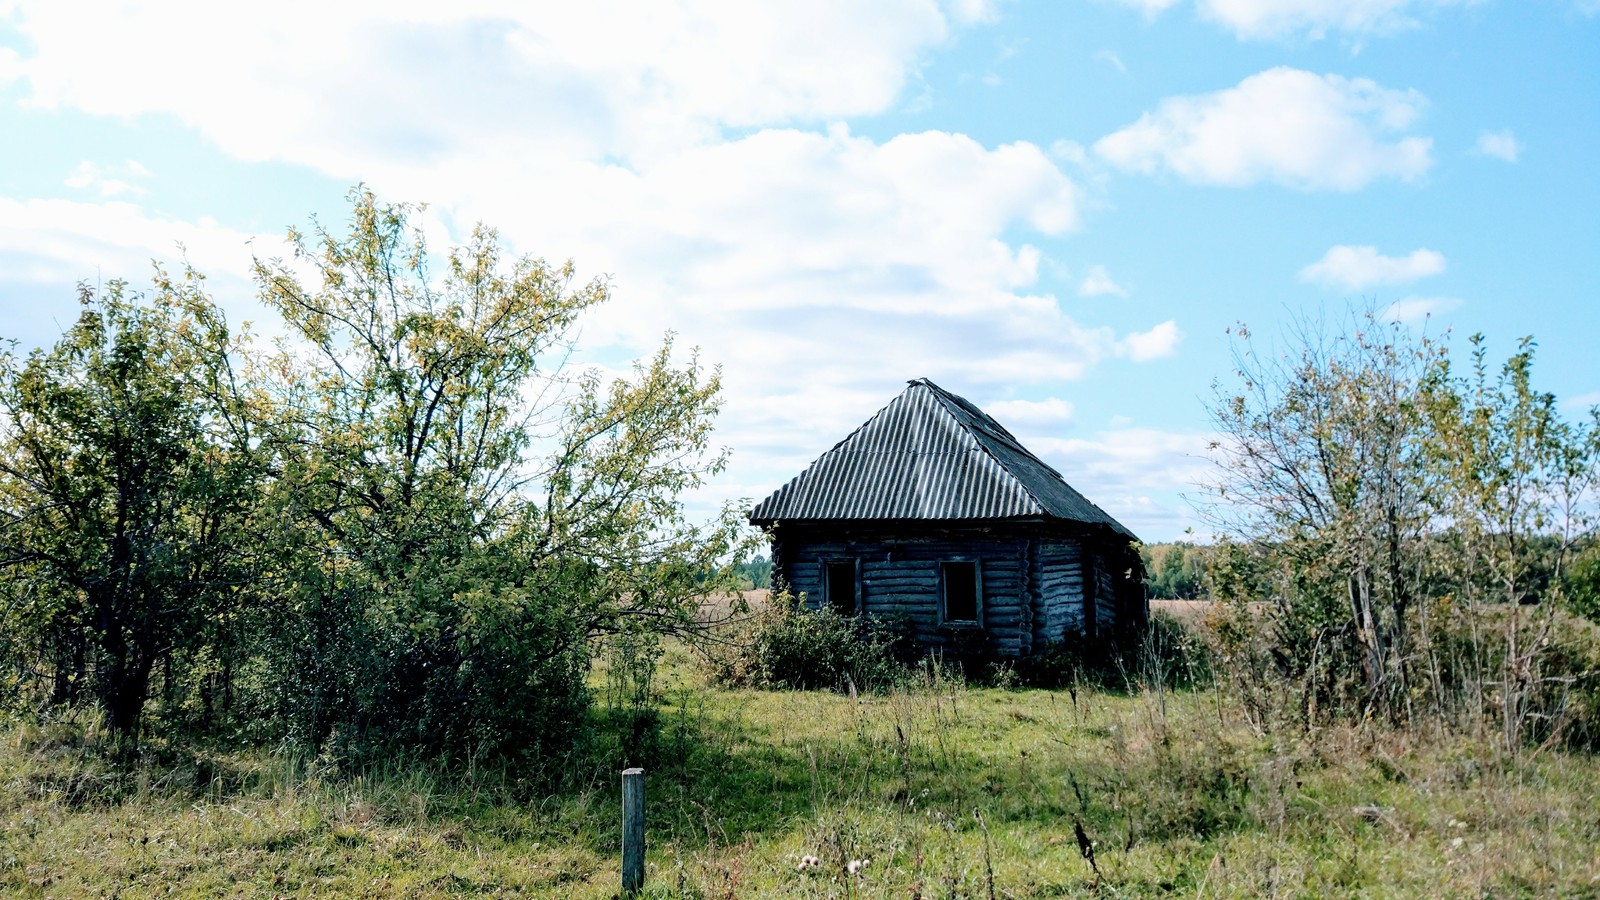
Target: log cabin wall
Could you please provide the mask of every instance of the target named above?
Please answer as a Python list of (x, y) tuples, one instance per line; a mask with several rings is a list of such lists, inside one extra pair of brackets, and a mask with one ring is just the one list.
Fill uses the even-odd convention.
[(1093, 575), (1094, 581), (1093, 593), (1095, 606), (1093, 618), (1096, 624), (1095, 634), (1112, 635), (1116, 632), (1119, 610), (1118, 595), (1108, 555), (1103, 552), (1094, 554), (1095, 563)]
[(1016, 656), (1032, 648), (1033, 611), (1025, 581), (1025, 540), (999, 535), (964, 536), (957, 534), (903, 535), (835, 532), (802, 538), (791, 533), (783, 538), (781, 558), (775, 559), (775, 572), (781, 572), (792, 594), (805, 596), (807, 605), (816, 609), (829, 602), (825, 566), (856, 559), (859, 573), (859, 610), (868, 615), (904, 622), (918, 643), (930, 648), (952, 648), (975, 637), (973, 626), (944, 622), (941, 564), (948, 562), (977, 563), (979, 599), (979, 625), (994, 652)]
[[(774, 580), (815, 609), (831, 603), (844, 607), (829, 591), (850, 589), (852, 571), (855, 594), (848, 599), (857, 612), (903, 623), (918, 643), (930, 649), (960, 650), (983, 638), (990, 652), (1007, 656), (1029, 655), (1061, 640), (1070, 632), (1110, 629), (1121, 612), (1104, 551), (1086, 550), (1083, 536), (1065, 536), (1034, 528), (998, 525), (990, 527), (903, 530), (868, 526), (807, 528), (788, 526), (774, 543)], [(977, 625), (946, 622), (943, 607), (943, 564), (968, 561), (977, 565), (980, 613)], [(843, 566), (844, 577), (830, 582), (829, 566)], [(1092, 596), (1093, 613), (1086, 616), (1085, 603)]]
[(1081, 541), (1069, 539), (1046, 539), (1037, 540), (1037, 584), (1041, 612), (1035, 623), (1034, 644), (1040, 648), (1063, 639), (1067, 631), (1082, 631), (1085, 626), (1084, 606), (1083, 549)]

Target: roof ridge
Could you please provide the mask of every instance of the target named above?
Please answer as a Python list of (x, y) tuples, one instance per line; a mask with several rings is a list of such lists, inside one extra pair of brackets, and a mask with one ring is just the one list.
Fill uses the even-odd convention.
[[(973, 437), (972, 441), (984, 455), (988, 457), (1032, 502), (1040, 514), (1049, 514), (1049, 508), (1007, 464), (991, 451), (982, 441)], [(920, 380), (932, 389), (934, 397), (949, 416), (956, 421), (957, 427), (970, 435), (970, 431), (949, 408), (949, 402), (958, 399), (964, 400), (924, 378)], [(1012, 436), (1011, 441), (1025, 454), (1039, 462), (1054, 473), (1053, 469), (1038, 459)], [(982, 417), (994, 423), (992, 418), (974, 405)], [(1009, 437), (1009, 433), (995, 421), (996, 426)]]

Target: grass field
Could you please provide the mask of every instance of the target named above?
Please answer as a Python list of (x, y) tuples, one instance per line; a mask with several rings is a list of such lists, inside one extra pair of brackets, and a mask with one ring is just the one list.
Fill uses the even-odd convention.
[[(659, 726), (642, 759), (648, 770), (650, 848), (646, 896), (738, 897), (1358, 896), (1600, 896), (1600, 767), (1593, 758), (1548, 751), (1510, 758), (1471, 738), (1372, 729), (1261, 738), (1246, 729), (1219, 694), (979, 689), (926, 670), (915, 682), (884, 695), (735, 691), (712, 687), (680, 649), (663, 664)], [(293, 760), (267, 753), (160, 753), (130, 769), (115, 769), (94, 751), (95, 729), (25, 727), (7, 732), (0, 760), (0, 896), (261, 896), (265, 897), (610, 896), (617, 892), (619, 730), (602, 709), (590, 757), (572, 764), (571, 788), (544, 799), (501, 774), (405, 766), (353, 776), (319, 760)], [(1093, 867), (1080, 849), (1076, 825), (1092, 843)]]

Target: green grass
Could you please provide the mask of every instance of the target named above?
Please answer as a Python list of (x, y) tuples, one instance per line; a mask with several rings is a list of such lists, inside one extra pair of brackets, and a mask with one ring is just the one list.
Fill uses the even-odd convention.
[[(685, 656), (675, 653), (659, 681), (663, 704), (653, 742), (624, 754), (609, 715), (598, 712), (591, 761), (568, 772), (571, 788), (548, 798), (498, 772), (449, 772), (416, 764), (351, 776), (324, 762), (253, 753), (157, 752), (137, 767), (118, 770), (93, 751), (94, 730), (13, 728), (0, 751), (0, 896), (610, 896), (616, 894), (619, 844), (617, 771), (625, 761), (647, 765), (649, 804), (648, 896), (1007, 897), (1188, 895), (1193, 896), (1600, 896), (1600, 767), (1593, 758), (1548, 751), (1508, 759), (1485, 740), (1374, 729), (1259, 738), (1243, 726), (1226, 700), (1207, 692), (1160, 695), (970, 688), (932, 673), (886, 696), (732, 690), (707, 686)], [(1074, 822), (1094, 841), (1098, 878), (1078, 850)], [(844, 866), (861, 858), (871, 862), (855, 877)], [(822, 858), (815, 868), (797, 868), (806, 854)]]

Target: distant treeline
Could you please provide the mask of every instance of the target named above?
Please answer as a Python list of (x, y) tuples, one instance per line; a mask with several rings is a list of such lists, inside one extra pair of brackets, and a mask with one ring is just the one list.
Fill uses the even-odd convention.
[(764, 555), (757, 555), (746, 561), (735, 565), (733, 570), (735, 575), (742, 583), (745, 590), (758, 590), (770, 588), (772, 570), (772, 562), (770, 558)]
[[(1564, 554), (1562, 538), (1554, 535), (1532, 535), (1526, 541), (1527, 568), (1524, 572), (1523, 602), (1532, 602), (1549, 594), (1558, 579), (1561, 584), (1563, 597), (1578, 614), (1600, 621), (1600, 541), (1590, 539), (1579, 542)], [(1147, 597), (1159, 600), (1197, 600), (1210, 598), (1208, 569), (1217, 557), (1216, 547), (1186, 542), (1142, 544), (1139, 551), (1144, 564)], [(1263, 582), (1259, 587), (1259, 599), (1269, 599), (1271, 586)], [(1446, 579), (1438, 577), (1433, 589), (1441, 593), (1447, 589)], [(1453, 539), (1448, 530), (1443, 530), (1432, 537), (1441, 542)]]
[(1139, 551), (1144, 565), (1147, 596), (1152, 599), (1173, 599), (1191, 600), (1207, 598), (1206, 574), (1210, 551), (1209, 547), (1186, 542), (1142, 544)]

